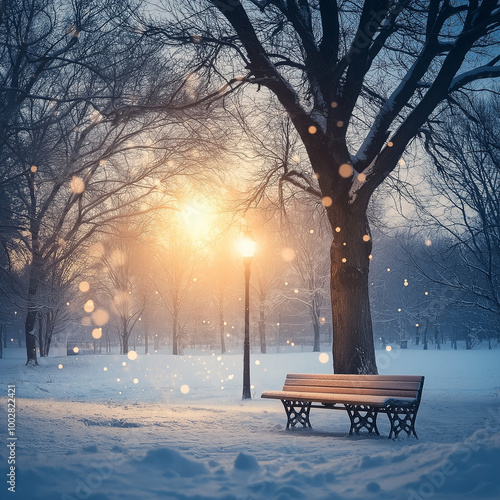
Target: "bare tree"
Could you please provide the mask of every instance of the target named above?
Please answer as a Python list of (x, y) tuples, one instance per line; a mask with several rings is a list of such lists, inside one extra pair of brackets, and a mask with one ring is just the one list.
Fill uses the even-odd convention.
[(500, 98), (492, 95), (489, 99), (473, 98), (469, 101), (461, 100), (461, 111), (446, 113), (440, 127), (435, 129), (427, 144), (429, 152), (434, 160), (437, 172), (429, 180), (440, 204), (433, 204), (431, 211), (422, 203), (421, 212), (427, 226), (431, 226), (447, 243), (447, 248), (441, 248), (438, 255), (434, 245), (428, 249), (428, 255), (439, 268), (434, 280), (462, 293), (462, 297), (466, 305), (476, 307), (500, 316), (500, 119)]
[[(70, 4), (36, 0), (32, 2), (11, 3), (2, 18), (4, 34), (1, 56), (5, 64), (1, 84), (3, 118), (0, 178), (1, 205), (0, 236), (9, 262), (23, 254), (26, 264), (27, 283), (23, 298), (27, 310), (25, 330), (28, 363), (37, 364), (35, 329), (40, 308), (38, 290), (61, 264), (95, 234), (117, 219), (165, 207), (170, 189), (167, 181), (185, 172), (187, 163), (198, 166), (200, 159), (187, 158), (194, 149), (193, 140), (208, 123), (201, 123), (184, 126), (176, 113), (166, 117), (152, 111), (137, 117), (126, 113), (122, 109), (130, 103), (146, 104), (174, 91), (167, 78), (176, 79), (170, 61), (138, 33), (128, 33), (121, 29), (113, 16), (123, 10), (119, 2), (103, 0), (88, 8), (80, 0)], [(11, 277), (12, 266), (1, 267), (2, 274)], [(204, 143), (201, 138), (197, 146), (200, 150)]]
[(152, 297), (152, 288), (146, 285), (149, 281), (144, 264), (144, 247), (147, 243), (143, 224), (129, 221), (116, 226), (116, 231), (103, 242), (96, 268), (96, 272), (93, 278), (96, 301), (86, 308), (87, 312), (92, 313), (99, 302), (103, 302), (106, 310), (111, 312), (115, 319), (120, 341), (122, 354), (128, 354), (130, 336), (146, 310)]
[(293, 207), (295, 218), (292, 227), (288, 226), (286, 231), (281, 232), (282, 241), (285, 246), (284, 254), (290, 262), (292, 271), (292, 278), (298, 287), (299, 294), (292, 294), (288, 299), (302, 302), (308, 310), (313, 328), (313, 352), (320, 352), (320, 328), (323, 323), (323, 311), (327, 304), (329, 276), (327, 245), (328, 238), (324, 233), (329, 232), (329, 228), (324, 226), (326, 221), (322, 221), (322, 214), (311, 208), (305, 210), (296, 203)]
[(496, 50), (500, 13), (496, 0), (456, 4), (438, 0), (425, 3), (407, 0), (401, 2), (367, 0), (359, 4), (329, 1), (285, 0), (201, 0), (197, 2), (172, 2), (163, 26), (149, 26), (146, 30), (151, 36), (189, 47), (203, 74), (229, 91), (244, 83), (269, 89), (288, 114), (306, 150), (315, 178), (308, 172), (295, 172), (294, 182), (323, 200), (333, 235), (331, 250), (331, 295), (334, 330), (333, 354), (335, 371), (339, 373), (377, 373), (368, 292), (369, 257), (372, 250), (367, 210), (372, 194), (392, 174), (405, 150), (445, 102), (476, 81), (500, 75), (499, 57)]
[[(282, 290), (286, 270), (282, 256), (277, 232), (273, 230), (269, 231), (270, 227), (267, 224), (260, 233), (257, 233), (258, 249), (252, 265), (252, 271), (254, 276), (251, 286), (258, 299), (258, 307), (259, 315), (258, 324), (260, 349), (261, 353), (267, 353), (267, 341), (266, 328), (270, 314), (285, 301)], [(271, 228), (276, 228), (276, 224), (271, 224)]]
[(219, 340), (220, 350), (222, 354), (226, 352), (226, 329), (230, 304), (234, 297), (235, 293), (235, 277), (240, 275), (235, 267), (235, 252), (232, 244), (234, 243), (231, 233), (226, 233), (217, 241), (209, 258), (209, 263), (206, 276), (207, 280), (206, 287), (215, 309), (219, 330)]
[(158, 243), (156, 254), (157, 270), (154, 280), (157, 289), (170, 317), (172, 326), (172, 354), (177, 355), (182, 353), (182, 336), (181, 332), (182, 316), (191, 297), (197, 282), (197, 275), (206, 257), (203, 246), (198, 242), (193, 241), (186, 233), (186, 229), (179, 220), (174, 219), (183, 216), (178, 213), (170, 217), (170, 223), (165, 222), (163, 226), (169, 230), (165, 232), (166, 238)]
[[(88, 261), (82, 251), (72, 253), (67, 259), (59, 261), (55, 264), (46, 263), (43, 279), (40, 283), (37, 292), (38, 315), (37, 320), (38, 328), (37, 337), (40, 357), (48, 357), (53, 336), (61, 332), (69, 323), (77, 318), (73, 309), (66, 305), (74, 301), (77, 293), (77, 288), (74, 284), (82, 281), (82, 275), (86, 274)], [(57, 260), (57, 255), (51, 257)]]

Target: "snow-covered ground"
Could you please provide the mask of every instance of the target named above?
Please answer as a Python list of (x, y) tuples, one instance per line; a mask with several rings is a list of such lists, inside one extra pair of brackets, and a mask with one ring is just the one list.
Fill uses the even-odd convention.
[[(0, 381), (3, 402), (0, 406), (0, 469), (3, 479), (0, 488), (0, 498), (61, 500), (234, 499), (469, 499), (500, 499), (500, 349), (470, 351), (404, 350), (378, 351), (378, 366), (381, 374), (421, 374), (427, 376), (416, 428), (420, 438), (388, 440), (389, 425), (385, 415), (379, 415), (380, 437), (364, 434), (348, 436), (349, 420), (345, 411), (311, 410), (312, 431), (285, 431), (285, 414), (279, 401), (260, 399), (262, 390), (281, 388), (286, 372), (330, 373), (332, 365), (325, 354), (311, 353), (252, 354), (253, 399), (241, 401), (242, 355), (201, 353), (175, 357), (162, 354), (138, 355), (136, 359), (114, 355), (43, 358), (36, 369), (23, 366), (23, 351), (6, 349), (0, 363)], [(15, 495), (8, 490), (8, 435), (7, 398), (9, 383), (16, 387)]]

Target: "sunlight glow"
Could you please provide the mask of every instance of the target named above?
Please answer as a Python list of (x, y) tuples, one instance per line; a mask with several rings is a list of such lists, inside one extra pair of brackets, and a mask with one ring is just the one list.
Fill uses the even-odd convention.
[(214, 210), (207, 203), (194, 200), (186, 203), (181, 211), (181, 215), (187, 234), (195, 241), (206, 240), (209, 235), (212, 231), (215, 223), (214, 218)]

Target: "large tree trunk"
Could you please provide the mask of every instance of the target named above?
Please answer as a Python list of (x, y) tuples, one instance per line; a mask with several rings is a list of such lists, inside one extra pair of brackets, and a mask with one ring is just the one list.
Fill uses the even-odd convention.
[(369, 266), (372, 246), (366, 213), (353, 213), (350, 207), (346, 208), (339, 204), (327, 211), (333, 232), (333, 240), (331, 248), (331, 286), (333, 329), (333, 364), (335, 373), (352, 374), (377, 374), (369, 297), (368, 282)]

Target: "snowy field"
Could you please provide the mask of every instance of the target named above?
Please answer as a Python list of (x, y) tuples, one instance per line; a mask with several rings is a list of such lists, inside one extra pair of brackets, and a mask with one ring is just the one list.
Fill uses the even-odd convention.
[[(286, 372), (331, 373), (331, 363), (316, 353), (251, 354), (254, 399), (241, 401), (242, 355), (200, 353), (176, 357), (158, 354), (134, 358), (112, 355), (44, 358), (36, 368), (24, 367), (24, 352), (7, 348), (0, 362), (0, 380), (3, 398), (0, 410), (0, 468), (3, 477), (0, 498), (61, 500), (236, 499), (451, 499), (500, 499), (500, 349), (466, 351), (408, 350), (378, 351), (378, 363), (380, 374), (425, 374), (426, 380), (416, 428), (420, 438), (388, 440), (389, 425), (386, 415), (379, 415), (380, 437), (364, 434), (348, 436), (349, 420), (345, 411), (311, 410), (312, 431), (286, 431), (285, 413), (279, 401), (260, 399), (262, 390), (281, 389)], [(10, 383), (16, 388), (16, 494), (8, 491), (7, 391)]]

